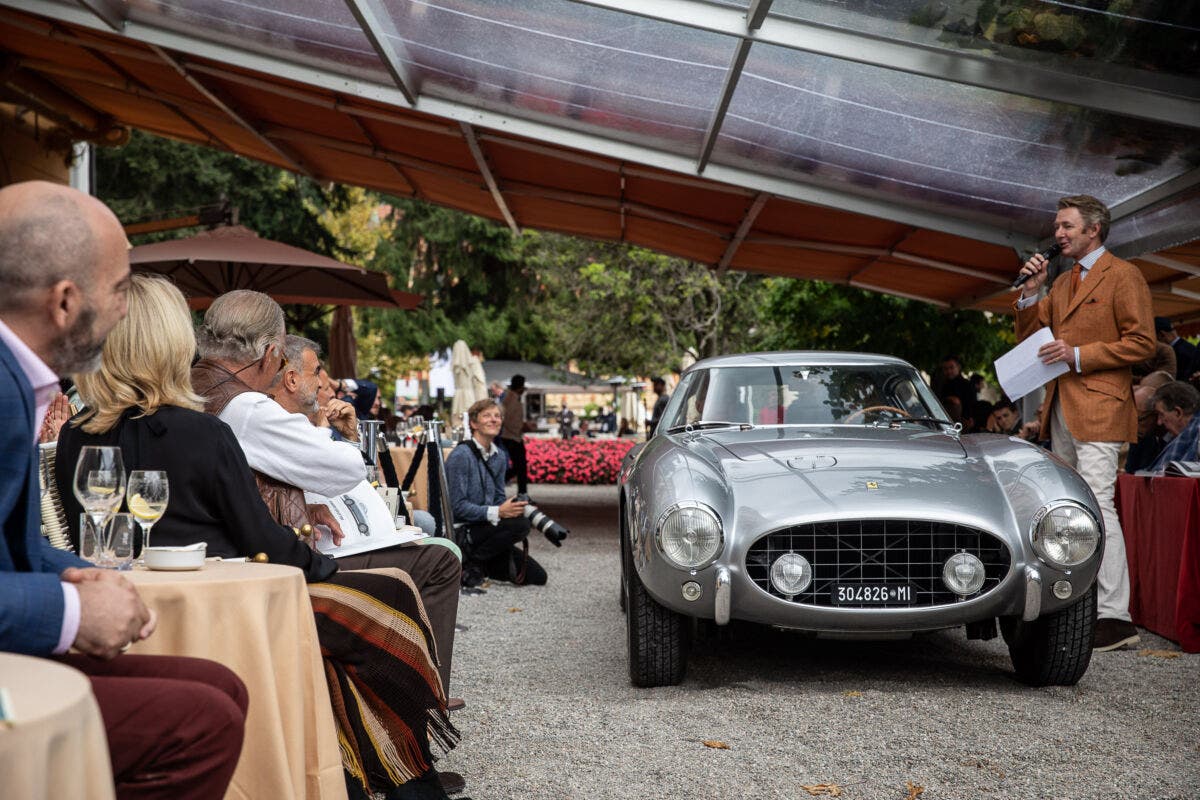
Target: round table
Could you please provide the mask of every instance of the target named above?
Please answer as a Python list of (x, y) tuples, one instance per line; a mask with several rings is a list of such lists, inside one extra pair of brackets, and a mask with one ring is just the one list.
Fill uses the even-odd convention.
[(13, 720), (10, 726), (0, 722), (0, 772), (3, 796), (25, 800), (57, 800), (61, 798), (85, 798), (89, 800), (111, 800), (114, 796), (114, 786), (104, 725), (87, 676), (74, 669), (50, 660), (0, 652), (0, 687), (6, 690)]
[(319, 798), (344, 800), (346, 794), (336, 730), (311, 605), (302, 572), (284, 565), (208, 561), (202, 570), (177, 572), (134, 570), (128, 573), (146, 604), (159, 614), (155, 634), (130, 648), (133, 653), (197, 656), (214, 660), (232, 669), (245, 682), (250, 696), (243, 751), (228, 792), (227, 798)]

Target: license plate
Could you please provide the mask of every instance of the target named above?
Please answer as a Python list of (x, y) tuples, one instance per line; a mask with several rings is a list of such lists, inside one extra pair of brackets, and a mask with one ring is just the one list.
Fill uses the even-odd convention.
[(831, 588), (831, 600), (834, 605), (909, 605), (913, 599), (913, 586), (905, 584), (834, 584)]

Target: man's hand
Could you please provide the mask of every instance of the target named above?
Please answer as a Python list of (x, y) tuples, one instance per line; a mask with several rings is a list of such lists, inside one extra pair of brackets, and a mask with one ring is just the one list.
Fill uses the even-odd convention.
[(1040, 422), (1036, 421), (1031, 421), (1022, 426), (1018, 434), (1019, 438), (1031, 441), (1037, 441), (1040, 434)]
[(316, 526), (325, 524), (330, 530), (333, 543), (336, 546), (340, 545), (344, 537), (343, 532), (336, 518), (325, 504), (321, 504), (307, 504), (308, 518), (314, 529), (313, 537), (314, 541), (319, 541), (321, 537), (320, 529)]
[(508, 499), (498, 507), (499, 517), (503, 519), (510, 518), (518, 518), (524, 515), (524, 510), (527, 504), (525, 501), (519, 501), (514, 497)]
[(104, 659), (112, 659), (131, 643), (148, 637), (156, 627), (157, 617), (142, 602), (134, 586), (122, 577), (106, 570), (70, 568), (61, 573), (60, 579), (75, 584), (80, 600), (80, 624), (73, 646), (82, 653)]
[(1047, 279), (1047, 269), (1049, 262), (1040, 253), (1036, 253), (1025, 262), (1019, 272), (1027, 278), (1022, 286), (1022, 297), (1030, 297), (1036, 294)]
[(323, 410), (326, 418), (331, 426), (348, 441), (359, 442), (359, 434), (354, 406), (348, 402), (332, 399), (325, 406)]
[(1067, 363), (1070, 368), (1074, 370), (1074, 348), (1068, 345), (1062, 339), (1057, 339), (1043, 345), (1039, 348), (1038, 355), (1044, 364), (1048, 365), (1060, 362)]
[(44, 420), (39, 436), (39, 443), (48, 443), (57, 441), (62, 426), (71, 416), (70, 404), (66, 395), (59, 392), (51, 402)]

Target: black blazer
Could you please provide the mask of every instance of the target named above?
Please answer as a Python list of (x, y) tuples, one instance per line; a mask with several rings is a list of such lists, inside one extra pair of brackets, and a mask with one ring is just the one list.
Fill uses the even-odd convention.
[(155, 469), (167, 471), (170, 492), (167, 511), (151, 532), (151, 545), (184, 545), (205, 540), (209, 556), (236, 557), (265, 553), (271, 562), (295, 566), (303, 570), (309, 583), (324, 580), (337, 571), (336, 561), (304, 545), (291, 530), (275, 522), (261, 498), (248, 463), (230, 427), (213, 415), (166, 405), (147, 417), (131, 408), (111, 430), (103, 434), (87, 434), (72, 421), (63, 426), (57, 446), (56, 478), (71, 529), (72, 540), (77, 543), (82, 509), (73, 492), (73, 472), (81, 447), (89, 445), (120, 445), (126, 470)]

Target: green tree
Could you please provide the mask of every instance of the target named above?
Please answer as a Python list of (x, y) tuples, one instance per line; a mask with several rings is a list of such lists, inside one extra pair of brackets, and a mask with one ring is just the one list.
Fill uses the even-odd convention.
[(530, 260), (552, 295), (543, 312), (553, 322), (557, 349), (575, 359), (584, 370), (600, 373), (645, 374), (677, 369), (685, 352), (699, 359), (727, 352), (759, 349), (758, 308), (763, 296), (764, 279), (740, 271), (720, 274), (700, 264), (629, 245), (588, 241), (559, 235), (547, 235), (527, 241)]
[(807, 349), (873, 352), (900, 357), (931, 372), (945, 354), (958, 354), (967, 370), (992, 374), (992, 362), (1015, 342), (1011, 319), (971, 310), (943, 310), (930, 304), (823, 282), (772, 278), (767, 280), (766, 297), (762, 307), (764, 333), (763, 344), (766, 349)]
[[(183, 215), (199, 207), (227, 202), (239, 210), (239, 222), (265, 237), (335, 257), (354, 255), (338, 249), (336, 237), (323, 224), (320, 217), (327, 208), (340, 208), (348, 201), (345, 189), (337, 184), (325, 186), (278, 168), (218, 150), (177, 142), (136, 131), (123, 148), (96, 148), (96, 191), (124, 223), (175, 212)], [(192, 235), (199, 229), (189, 228), (135, 238), (134, 244)]]
[(415, 354), (447, 349), (460, 337), (483, 351), (486, 357), (544, 361), (553, 359), (553, 334), (539, 310), (546, 297), (544, 288), (524, 259), (525, 239), (536, 234), (514, 237), (508, 228), (485, 219), (411, 199), (385, 198), (390, 205), (389, 224), (393, 226), (391, 238), (381, 243), (370, 267), (391, 274), (394, 286), (426, 296), (424, 306), (408, 313), (364, 308), (359, 315), (363, 329), (382, 331), (390, 347), (399, 352)]

